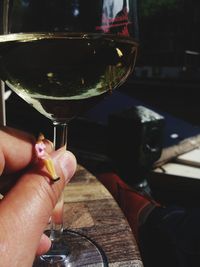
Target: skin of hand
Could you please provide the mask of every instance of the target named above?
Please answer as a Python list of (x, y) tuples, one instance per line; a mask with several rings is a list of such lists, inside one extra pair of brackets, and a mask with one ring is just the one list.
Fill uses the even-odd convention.
[(0, 202), (0, 266), (31, 267), (33, 263), (36, 254), (41, 254), (47, 251), (50, 247), (51, 243), (48, 237), (42, 234), (48, 222), (54, 208), (64, 187), (70, 180), (74, 174), (76, 169), (76, 160), (73, 154), (62, 148), (53, 152), (51, 142), (47, 140), (44, 141), (50, 154), (55, 166), (56, 172), (61, 179), (55, 183), (51, 183), (49, 177), (48, 172), (42, 164), (36, 160), (35, 152), (34, 148), (36, 140), (29, 134), (13, 129), (4, 126), (0, 131), (0, 193), (4, 192), (4, 197)]

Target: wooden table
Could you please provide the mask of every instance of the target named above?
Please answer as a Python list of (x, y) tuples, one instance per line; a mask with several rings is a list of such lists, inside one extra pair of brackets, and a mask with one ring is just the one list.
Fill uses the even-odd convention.
[(111, 267), (143, 267), (139, 251), (133, 234), (121, 210), (111, 195), (107, 190), (94, 176), (81, 166), (78, 166), (75, 176), (66, 187), (64, 192), (65, 204), (65, 211), (64, 215), (65, 227), (85, 235), (96, 242), (103, 250), (107, 258), (108, 264)]

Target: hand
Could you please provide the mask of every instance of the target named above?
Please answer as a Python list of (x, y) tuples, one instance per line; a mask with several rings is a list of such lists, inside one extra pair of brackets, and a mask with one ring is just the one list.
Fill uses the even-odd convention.
[(45, 143), (55, 165), (56, 172), (61, 179), (57, 182), (53, 184), (49, 183), (47, 171), (41, 164), (36, 163), (35, 153), (34, 151), (35, 139), (28, 134), (9, 128), (5, 127), (0, 129), (0, 193), (6, 193), (4, 197), (0, 202), (0, 266), (19, 266), (27, 267), (32, 265), (36, 253), (41, 254), (47, 251), (51, 244), (49, 239), (43, 233), (57, 201), (65, 185), (74, 174), (76, 167), (76, 162), (75, 157), (71, 153), (61, 149), (57, 151), (53, 151), (50, 143), (47, 139)]

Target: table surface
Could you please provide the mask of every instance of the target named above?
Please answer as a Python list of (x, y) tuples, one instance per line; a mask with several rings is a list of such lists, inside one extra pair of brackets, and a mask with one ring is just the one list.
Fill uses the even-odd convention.
[(88, 237), (99, 245), (106, 255), (109, 266), (114, 267), (120, 266), (121, 267), (143, 267), (143, 266), (137, 244), (129, 225), (124, 215), (114, 199), (104, 186), (89, 172), (85, 168), (78, 166), (75, 176), (65, 188), (64, 193), (65, 204), (64, 211), (65, 228), (76, 231)]

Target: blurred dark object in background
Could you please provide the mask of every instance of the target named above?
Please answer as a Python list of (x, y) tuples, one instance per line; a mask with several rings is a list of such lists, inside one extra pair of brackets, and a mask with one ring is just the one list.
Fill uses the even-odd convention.
[(113, 114), (110, 114), (108, 124), (108, 144), (109, 154), (115, 164), (115, 168), (122, 179), (130, 185), (135, 186), (141, 185), (146, 180), (148, 172), (152, 167), (154, 162), (159, 159), (163, 147), (164, 125), (164, 117), (153, 111), (143, 106), (134, 106), (132, 107)]

